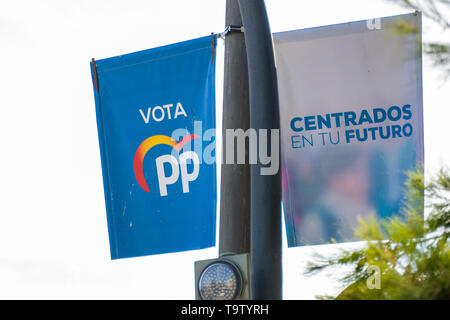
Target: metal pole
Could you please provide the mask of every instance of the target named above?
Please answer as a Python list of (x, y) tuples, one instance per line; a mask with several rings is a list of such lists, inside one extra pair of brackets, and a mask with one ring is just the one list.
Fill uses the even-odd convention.
[[(221, 169), (220, 229), (219, 234), (219, 254), (230, 253), (240, 254), (250, 252), (250, 166), (247, 160), (246, 164), (222, 164)], [(239, 32), (232, 32), (227, 35), (225, 39), (224, 89), (223, 106), (223, 159), (226, 159), (225, 140), (226, 129), (242, 129), (246, 131), (250, 125), (248, 86), (248, 70), (244, 34)], [(226, 26), (237, 25), (242, 25), (238, 0), (226, 0)], [(236, 143), (234, 154), (236, 155)], [(245, 152), (248, 153), (248, 147)]]
[[(251, 166), (251, 269), (252, 299), (282, 299), (281, 237), (281, 188), (280, 171), (275, 175), (261, 175), (260, 169), (263, 166), (259, 163)], [(279, 116), (278, 91), (272, 38), (264, 2), (263, 0), (239, 0), (240, 11), (243, 21), (249, 71), (250, 105), (250, 127), (257, 130), (264, 129), (280, 129)], [(267, 147), (270, 151), (270, 135)]]

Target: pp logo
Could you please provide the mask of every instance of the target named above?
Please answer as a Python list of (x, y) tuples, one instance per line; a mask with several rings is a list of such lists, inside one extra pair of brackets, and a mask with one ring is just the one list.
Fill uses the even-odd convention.
[[(179, 155), (179, 160), (171, 154), (161, 156), (155, 159), (159, 186), (161, 196), (168, 196), (167, 185), (174, 184), (181, 177), (183, 193), (189, 193), (189, 183), (197, 179), (199, 174), (200, 167), (199, 165), (200, 161), (196, 153), (191, 151), (187, 151)], [(190, 134), (181, 139), (178, 143), (170, 137), (162, 135), (158, 135), (150, 137), (143, 141), (136, 151), (134, 159), (134, 173), (139, 184), (146, 192), (150, 192), (149, 188), (145, 179), (143, 172), (143, 163), (145, 156), (150, 149), (157, 145), (163, 144), (171, 146), (179, 153), (185, 144), (199, 137), (198, 135)], [(171, 174), (167, 175), (164, 168), (165, 162), (171, 165)], [(193, 162), (193, 168), (191, 172), (188, 172), (187, 164), (189, 159)]]
[(366, 21), (367, 28), (370, 30), (381, 30), (381, 19), (379, 18), (375, 18), (377, 19), (370, 19)]

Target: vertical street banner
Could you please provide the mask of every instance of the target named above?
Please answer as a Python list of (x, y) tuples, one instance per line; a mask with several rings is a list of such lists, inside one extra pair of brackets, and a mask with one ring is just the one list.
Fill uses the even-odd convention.
[(216, 211), (215, 117), (215, 61), (216, 35), (206, 37), (110, 58), (94, 61), (91, 65), (103, 177), (111, 255), (112, 259), (123, 258), (207, 248), (215, 245)]
[(280, 103), (283, 204), (289, 246), (310, 245), (354, 240), (353, 231), (357, 224), (358, 216), (363, 217), (371, 213), (383, 218), (399, 213), (404, 199), (404, 184), (407, 178), (406, 171), (420, 168), (424, 160), (423, 130), (421, 16), (420, 12), (404, 15), (280, 33), (274, 34)]

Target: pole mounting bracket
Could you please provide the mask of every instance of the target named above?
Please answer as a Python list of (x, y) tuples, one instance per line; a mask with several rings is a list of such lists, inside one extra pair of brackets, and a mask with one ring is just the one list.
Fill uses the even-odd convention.
[(218, 37), (224, 40), (227, 35), (233, 32), (238, 32), (243, 33), (244, 31), (244, 26), (240, 25), (229, 25), (225, 28), (224, 32), (218, 34)]

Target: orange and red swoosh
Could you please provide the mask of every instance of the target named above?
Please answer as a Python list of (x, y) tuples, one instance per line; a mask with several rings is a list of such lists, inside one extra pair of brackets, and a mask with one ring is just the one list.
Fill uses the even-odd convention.
[(150, 149), (157, 145), (161, 144), (165, 144), (171, 146), (179, 152), (184, 146), (184, 145), (193, 140), (201, 137), (195, 134), (191, 134), (182, 138), (178, 143), (170, 137), (163, 135), (156, 135), (148, 138), (141, 143), (136, 152), (134, 158), (134, 172), (137, 180), (139, 184), (146, 192), (150, 191), (144, 176), (143, 171), (143, 163), (145, 156)]

